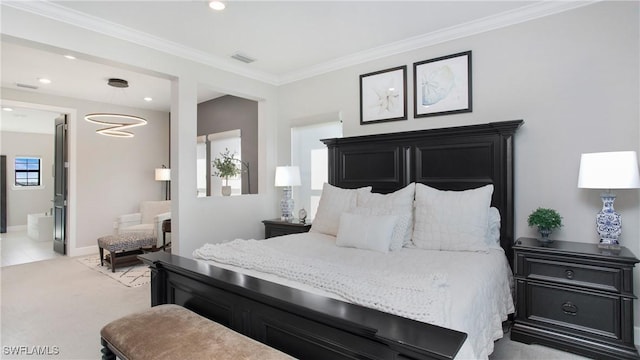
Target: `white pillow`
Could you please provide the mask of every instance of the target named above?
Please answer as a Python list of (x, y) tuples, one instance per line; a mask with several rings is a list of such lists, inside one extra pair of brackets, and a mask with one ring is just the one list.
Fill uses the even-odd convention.
[(403, 218), (408, 214), (408, 219), (401, 221), (404, 226), (404, 230), (402, 234), (402, 243), (398, 243), (397, 241), (393, 241), (391, 250), (395, 250), (405, 245), (410, 244), (413, 227), (413, 208), (415, 192), (415, 183), (411, 183), (405, 187), (392, 193), (386, 194), (370, 193), (362, 193), (358, 195), (358, 207), (365, 208), (374, 208), (384, 210), (369, 215), (379, 215), (390, 214), (397, 215)]
[(426, 249), (464, 251), (489, 251), (485, 240), (488, 229), (488, 214), (494, 185), (488, 185), (475, 189), (460, 191), (443, 191), (421, 184), (416, 184), (416, 203), (414, 228), (412, 240), (417, 247)]
[(498, 209), (494, 207), (490, 207), (488, 214), (488, 224), (487, 233), (485, 239), (487, 244), (489, 248), (501, 248), (500, 240), (501, 218), (500, 214)]
[(357, 207), (350, 210), (349, 213), (372, 217), (384, 215), (393, 215), (397, 217), (395, 225), (393, 229), (389, 250), (398, 250), (404, 246), (407, 229), (412, 230), (412, 212), (410, 211), (403, 213), (403, 214), (399, 212), (395, 213), (390, 209), (382, 208), (375, 208)]
[(317, 211), (312, 223), (311, 231), (336, 236), (338, 231), (339, 223), (341, 214), (357, 206), (357, 196), (361, 193), (366, 193), (371, 191), (371, 187), (365, 187), (357, 189), (344, 189), (325, 183), (322, 192)]
[(340, 221), (339, 228), (336, 239), (336, 246), (351, 247), (377, 251), (385, 253), (389, 251), (393, 231), (397, 221), (397, 216), (393, 215), (387, 215), (369, 216), (345, 212), (340, 217)]

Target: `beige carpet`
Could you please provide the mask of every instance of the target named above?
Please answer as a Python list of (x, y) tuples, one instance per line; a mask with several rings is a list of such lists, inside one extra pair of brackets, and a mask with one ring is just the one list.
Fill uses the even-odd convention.
[(150, 283), (150, 271), (147, 265), (142, 264), (120, 267), (116, 267), (116, 271), (112, 272), (109, 264), (105, 262), (103, 266), (100, 263), (100, 259), (99, 255), (94, 255), (77, 258), (78, 261), (92, 269), (115, 280), (128, 287), (135, 287)]
[[(4, 351), (23, 347), (12, 354), (2, 353), (2, 359), (100, 359), (100, 329), (109, 322), (120, 317), (150, 308), (150, 284), (133, 287), (124, 286), (116, 281), (80, 263), (77, 258), (61, 257), (55, 259), (0, 268), (1, 288), (1, 322), (0, 345)], [(23, 349), (33, 350), (35, 346), (57, 351), (58, 355), (31, 355)]]

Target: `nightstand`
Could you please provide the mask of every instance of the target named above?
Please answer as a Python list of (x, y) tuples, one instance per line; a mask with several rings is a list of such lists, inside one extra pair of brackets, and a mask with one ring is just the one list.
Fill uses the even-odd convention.
[(294, 219), (290, 221), (288, 221), (277, 219), (270, 220), (263, 220), (265, 228), (265, 238), (269, 238), (279, 236), (291, 234), (308, 232), (311, 227), (311, 223), (300, 223), (298, 219)]
[(634, 345), (633, 303), (636, 298), (633, 293), (633, 268), (639, 261), (628, 249), (610, 250), (598, 248), (597, 244), (557, 241), (544, 245), (531, 238), (519, 238), (514, 245), (514, 270), (516, 286), (516, 312), (511, 334), (512, 340), (529, 344), (536, 343), (600, 359), (640, 359), (638, 352)]

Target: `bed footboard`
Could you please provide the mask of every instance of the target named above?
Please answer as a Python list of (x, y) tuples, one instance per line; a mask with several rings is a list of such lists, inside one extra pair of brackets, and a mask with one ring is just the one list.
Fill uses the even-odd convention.
[(279, 350), (301, 359), (453, 359), (468, 336), (464, 333), (416, 321), (284, 286), (160, 251), (139, 256), (151, 269), (151, 306), (162, 304), (177, 304)]

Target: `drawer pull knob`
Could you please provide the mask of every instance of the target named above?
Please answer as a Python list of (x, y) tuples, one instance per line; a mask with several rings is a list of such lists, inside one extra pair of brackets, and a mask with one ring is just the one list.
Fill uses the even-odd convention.
[(576, 316), (578, 312), (578, 310), (577, 306), (572, 303), (567, 301), (567, 302), (563, 303), (561, 308), (562, 308), (563, 313), (568, 314), (566, 315)]
[(572, 270), (566, 270), (565, 273), (567, 279), (573, 279), (574, 273)]

